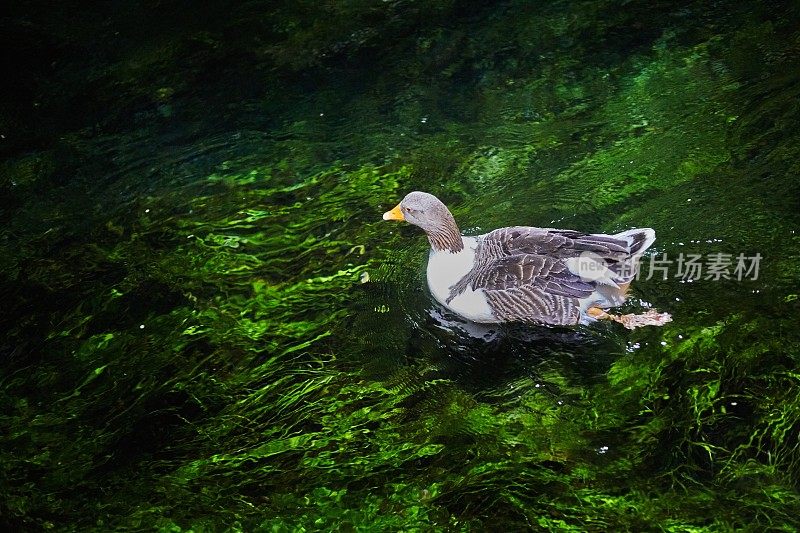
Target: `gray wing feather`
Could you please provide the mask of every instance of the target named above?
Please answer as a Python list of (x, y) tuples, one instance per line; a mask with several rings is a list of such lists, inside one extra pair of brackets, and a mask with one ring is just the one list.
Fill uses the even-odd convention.
[(550, 293), (564, 296), (580, 298), (590, 295), (594, 290), (592, 285), (582, 280), (576, 275), (569, 271), (562, 260), (548, 256), (524, 254), (505, 257), (489, 261), (476, 270), (472, 276), (469, 284), (475, 290), (481, 288), (488, 291), (503, 290), (527, 286), (535, 285)]
[(572, 230), (526, 227), (506, 227), (485, 234), (476, 251), (475, 264), (471, 271), (451, 288), (448, 303), (469, 287), (475, 290), (483, 289), (489, 303), (495, 313), (504, 320), (538, 321), (553, 324), (571, 324), (578, 322), (580, 311), (579, 300), (589, 296), (596, 290), (595, 283), (584, 280), (569, 270), (564, 260), (590, 252), (613, 270), (631, 256), (631, 246), (626, 240), (607, 235), (587, 234)]
[(629, 245), (625, 240), (606, 235), (587, 234), (572, 230), (566, 230), (518, 226), (498, 229), (487, 234), (483, 239), (484, 253), (495, 258), (509, 255), (524, 254), (544, 255), (563, 258), (575, 257), (585, 252), (591, 252), (607, 259), (618, 260), (626, 258), (630, 253)]

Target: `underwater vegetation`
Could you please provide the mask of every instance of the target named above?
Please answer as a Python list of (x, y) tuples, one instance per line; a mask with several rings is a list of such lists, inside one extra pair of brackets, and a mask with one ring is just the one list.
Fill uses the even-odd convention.
[[(0, 122), (0, 523), (3, 530), (324, 531), (403, 531), (538, 530), (793, 531), (800, 528), (800, 202), (800, 9), (796, 2), (429, 2), (376, 0), (344, 2), (146, 3), (118, 2), (88, 10), (75, 3), (28, 2), (10, 6), (0, 24), (6, 50)], [(614, 323), (576, 329), (506, 327), (484, 340), (468, 335), (435, 306), (423, 285), (427, 240), (412, 229), (382, 224), (380, 215), (415, 188), (437, 193), (469, 234), (518, 223), (614, 233), (637, 225), (657, 230), (652, 257), (722, 254), (762, 256), (757, 279), (643, 275), (628, 307), (670, 311), (673, 323), (631, 332)]]

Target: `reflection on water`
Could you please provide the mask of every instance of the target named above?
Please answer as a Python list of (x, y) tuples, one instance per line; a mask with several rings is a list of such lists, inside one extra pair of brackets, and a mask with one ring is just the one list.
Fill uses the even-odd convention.
[[(50, 528), (212, 530), (587, 529), (608, 530), (797, 527), (800, 387), (797, 376), (798, 182), (798, 10), (792, 3), (625, 3), (484, 3), (254, 4), (163, 12), (121, 3), (117, 14), (19, 5), (2, 24), (15, 41), (20, 82), (0, 109), (0, 323), (2, 525), (15, 530)], [(424, 283), (428, 241), (416, 228), (382, 224), (380, 214), (415, 188), (442, 197), (468, 235), (516, 223), (611, 233), (638, 226), (656, 228), (653, 257), (721, 253), (763, 257), (758, 279), (640, 278), (623, 313), (655, 307), (675, 317), (667, 327), (627, 331), (613, 323), (573, 328), (467, 324), (433, 302)]]

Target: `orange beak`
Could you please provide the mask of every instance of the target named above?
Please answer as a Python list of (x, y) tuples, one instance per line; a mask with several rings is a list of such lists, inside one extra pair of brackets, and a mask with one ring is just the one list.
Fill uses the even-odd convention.
[(403, 213), (402, 214), (400, 203), (392, 209), (393, 210), (388, 211), (383, 214), (383, 220), (398, 220), (402, 221), (405, 220)]

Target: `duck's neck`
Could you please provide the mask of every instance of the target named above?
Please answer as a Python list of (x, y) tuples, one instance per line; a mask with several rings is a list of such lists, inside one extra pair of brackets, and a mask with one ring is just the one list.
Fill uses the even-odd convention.
[(448, 211), (445, 217), (442, 217), (440, 223), (437, 227), (427, 230), (426, 233), (432, 248), (435, 252), (446, 251), (452, 253), (457, 253), (463, 250), (464, 247), (462, 238), (457, 225), (451, 213)]

